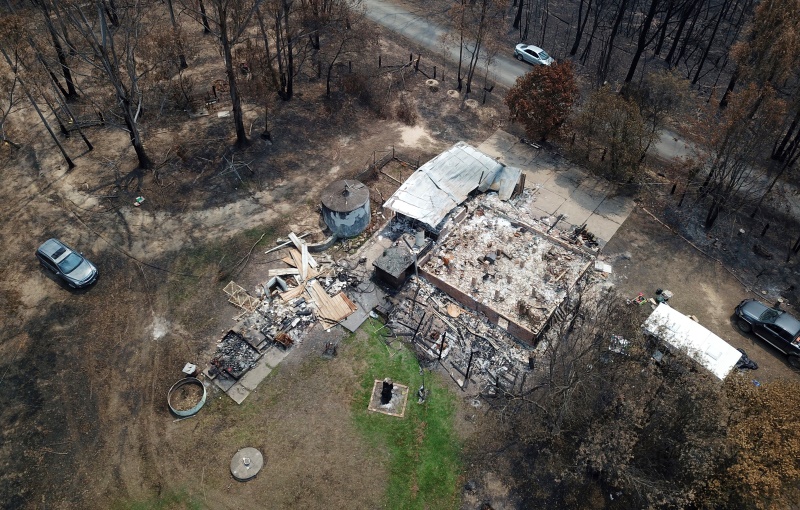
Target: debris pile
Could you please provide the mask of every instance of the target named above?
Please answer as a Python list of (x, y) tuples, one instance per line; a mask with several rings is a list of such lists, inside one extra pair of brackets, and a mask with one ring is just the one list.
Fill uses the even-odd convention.
[(555, 308), (564, 300), (568, 291), (586, 270), (593, 259), (591, 255), (545, 234), (493, 207), (499, 204), (504, 210), (514, 205), (497, 200), (495, 193), (476, 197), (469, 205), (472, 212), (443, 239), (422, 267), (427, 275), (434, 275), (433, 282), (437, 279), (464, 295), (463, 299), (469, 299), (493, 309), (502, 317), (515, 322), (537, 335), (546, 325)]
[(210, 371), (212, 376), (220, 373), (237, 380), (255, 365), (261, 355), (258, 351), (251, 346), (240, 334), (230, 330), (217, 345), (217, 349), (215, 354), (211, 361), (212, 368)]
[(430, 364), (438, 362), (446, 369), (459, 386), (464, 387), (468, 378), (479, 383), (481, 390), (490, 395), (503, 391), (512, 392), (522, 387), (534, 350), (519, 343), (514, 337), (492, 323), (480, 313), (462, 309), (448, 296), (423, 279), (412, 279), (412, 283), (395, 300), (387, 325), (391, 332), (386, 341), (390, 342), (397, 338), (405, 338), (415, 350), (419, 359)]

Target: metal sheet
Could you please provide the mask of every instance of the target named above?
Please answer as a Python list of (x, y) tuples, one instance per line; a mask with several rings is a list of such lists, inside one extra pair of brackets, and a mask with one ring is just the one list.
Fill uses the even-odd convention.
[(503, 185), (505, 181), (516, 175), (518, 180), (520, 173), (519, 169), (510, 169), (464, 142), (459, 142), (452, 147), (426, 163), (410, 176), (386, 202), (384, 206), (398, 213), (417, 220), (433, 228), (439, 224), (451, 210), (464, 201), (474, 189), (487, 189), (498, 179), (498, 174), (502, 175), (501, 190), (505, 191), (509, 185)]

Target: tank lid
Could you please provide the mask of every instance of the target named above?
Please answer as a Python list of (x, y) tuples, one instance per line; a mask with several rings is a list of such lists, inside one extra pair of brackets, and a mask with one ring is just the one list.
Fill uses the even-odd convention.
[(360, 182), (355, 180), (341, 180), (332, 183), (326, 187), (322, 194), (321, 200), (324, 207), (337, 212), (350, 212), (364, 205), (369, 199), (369, 190), (367, 186)]
[(246, 481), (251, 479), (256, 476), (263, 466), (264, 462), (263, 456), (259, 450), (251, 447), (245, 447), (236, 452), (231, 461), (231, 473), (238, 481)]

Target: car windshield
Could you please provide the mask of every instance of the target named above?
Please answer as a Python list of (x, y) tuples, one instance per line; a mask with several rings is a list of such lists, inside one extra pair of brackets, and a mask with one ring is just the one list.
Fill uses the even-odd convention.
[(549, 55), (543, 50), (542, 49), (539, 53), (539, 55), (542, 60), (547, 60), (549, 57)]
[(759, 320), (765, 323), (774, 323), (777, 318), (784, 312), (780, 310), (777, 310), (773, 308), (769, 308), (760, 315)]
[(67, 274), (74, 270), (82, 261), (82, 259), (77, 253), (71, 252), (65, 259), (58, 263), (59, 268), (62, 273)]

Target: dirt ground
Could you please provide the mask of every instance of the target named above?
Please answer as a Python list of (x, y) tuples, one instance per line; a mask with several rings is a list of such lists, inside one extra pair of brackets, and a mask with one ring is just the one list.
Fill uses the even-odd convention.
[[(758, 363), (759, 369), (751, 373), (754, 379), (766, 382), (787, 378), (798, 380), (800, 373), (789, 366), (784, 356), (768, 344), (751, 335), (746, 335), (737, 329), (732, 311), (743, 298), (759, 298), (768, 302), (767, 296), (750, 292), (734, 275), (742, 271), (738, 268), (730, 271), (720, 263), (705, 255), (671, 230), (648, 214), (648, 209), (638, 206), (603, 250), (603, 256), (613, 267), (614, 272), (610, 278), (624, 294), (632, 298), (642, 291), (646, 297), (654, 297), (657, 288), (671, 290), (675, 296), (668, 302), (678, 311), (696, 316), (700, 323), (736, 347), (745, 349), (749, 357)], [(651, 310), (650, 305), (642, 305), (643, 319)]]
[[(32, 121), (22, 151), (4, 165), (0, 191), (0, 233), (7, 247), (0, 254), (0, 306), (3, 318), (0, 339), (0, 499), (3, 508), (106, 508), (129, 502), (151, 502), (178, 492), (208, 508), (239, 508), (256, 502), (272, 508), (376, 508), (383, 498), (383, 456), (355, 433), (349, 411), (355, 367), (337, 361), (322, 363), (315, 354), (329, 336), (306, 340), (241, 407), (214, 394), (198, 417), (175, 423), (166, 406), (166, 393), (186, 361), (207, 361), (217, 339), (233, 324), (234, 308), (226, 302), (221, 288), (232, 278), (249, 287), (262, 281), (276, 254), (262, 255), (278, 236), (318, 228), (317, 206), (321, 189), (334, 180), (352, 177), (393, 147), (409, 158), (424, 161), (460, 139), (479, 144), (502, 122), (496, 97), (477, 110), (465, 110), (443, 90), (431, 92), (424, 85), (424, 76), (411, 74), (405, 80), (415, 98), (420, 120), (412, 127), (375, 117), (358, 104), (348, 104), (335, 115), (325, 115), (332, 103), (322, 97), (324, 85), (301, 77), (296, 99), (273, 106), (273, 143), (258, 140), (255, 127), (252, 146), (233, 155), (231, 120), (213, 115), (190, 120), (176, 114), (145, 125), (148, 151), (159, 166), (154, 172), (133, 173), (135, 159), (124, 133), (105, 126), (86, 130), (96, 149), (88, 154), (74, 136), (64, 144), (79, 166), (69, 172), (39, 125)], [(85, 253), (100, 268), (99, 282), (85, 291), (71, 291), (40, 267), (32, 253), (43, 240), (51, 236), (63, 239)], [(227, 463), (238, 448), (248, 445), (264, 449), (268, 474), (249, 484), (231, 484)], [(241, 179), (225, 165), (231, 158), (250, 167), (239, 167)], [(258, 109), (247, 108), (246, 124), (257, 124)], [(407, 169), (388, 166), (385, 171), (400, 178)], [(389, 51), (404, 56), (409, 51), (387, 42)], [(146, 198), (141, 207), (131, 205), (138, 195)], [(263, 243), (251, 249), (262, 233)]]
[[(351, 177), (392, 147), (423, 161), (461, 139), (477, 145), (505, 122), (498, 93), (477, 110), (465, 109), (443, 89), (431, 93), (420, 76), (408, 78), (420, 118), (416, 127), (376, 118), (357, 106), (340, 115), (328, 115), (321, 84), (304, 81), (295, 100), (275, 105), (272, 144), (255, 139), (250, 148), (232, 156), (252, 169), (238, 178), (224, 166), (232, 136), (230, 120), (212, 115), (193, 120), (175, 116), (149, 125), (147, 146), (160, 168), (140, 175), (141, 189), (118, 189), (116, 180), (134, 170), (134, 158), (124, 133), (105, 127), (87, 131), (97, 149), (76, 157), (77, 167), (69, 173), (39, 126), (32, 120), (23, 151), (5, 164), (0, 185), (0, 234), (6, 245), (0, 255), (0, 499), (4, 508), (107, 508), (133, 501), (148, 502), (177, 492), (207, 508), (378, 508), (386, 474), (380, 449), (364, 443), (351, 422), (350, 401), (357, 368), (338, 359), (323, 362), (317, 354), (332, 335), (318, 331), (303, 342), (241, 407), (215, 393), (197, 417), (176, 422), (166, 408), (166, 394), (186, 361), (206, 361), (218, 338), (233, 324), (234, 308), (225, 301), (222, 289), (230, 278), (248, 287), (262, 281), (275, 256), (262, 253), (279, 235), (318, 227), (316, 208), (321, 189), (335, 179)], [(676, 306), (750, 354), (762, 366), (755, 376), (762, 380), (795, 376), (777, 353), (740, 334), (730, 323), (730, 311), (745, 293), (723, 268), (707, 260), (645, 214), (636, 211), (606, 247), (617, 284), (629, 293), (669, 288)], [(464, 495), (464, 508), (475, 508), (489, 500), (495, 509), (516, 507), (503, 445), (483, 440), (497, 424), (489, 406), (464, 393), (457, 427), (467, 442), (465, 479), (476, 482)], [(58, 236), (82, 251), (101, 268), (99, 282), (86, 291), (71, 291), (40, 267), (32, 253), (49, 236)], [(255, 446), (265, 452), (266, 474), (247, 484), (233, 483), (227, 470), (231, 456), (242, 446)], [(65, 143), (73, 156), (84, 152), (74, 137)], [(258, 110), (249, 108), (245, 124), (257, 123)], [(131, 206), (137, 194), (146, 197), (141, 208)], [(391, 46), (395, 55), (407, 55), (409, 48)], [(400, 176), (403, 169), (388, 167), (387, 174)], [(263, 232), (263, 244), (251, 249)]]

